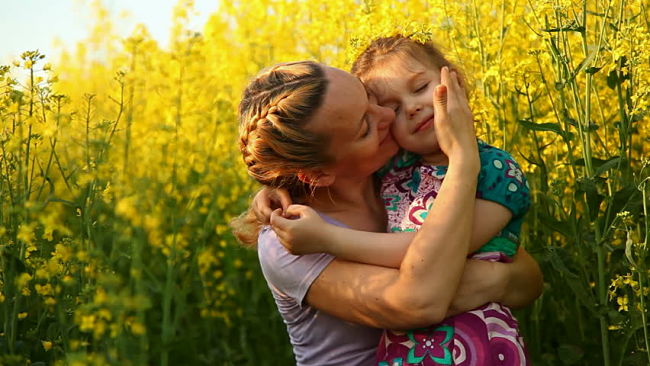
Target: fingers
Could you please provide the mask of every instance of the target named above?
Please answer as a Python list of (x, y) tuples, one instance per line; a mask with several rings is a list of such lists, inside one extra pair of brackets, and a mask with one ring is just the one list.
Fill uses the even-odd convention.
[(310, 208), (307, 206), (296, 204), (292, 204), (287, 207), (284, 211), (284, 217), (289, 218), (293, 217), (297, 217), (299, 218), (304, 216), (308, 214)]
[[(449, 93), (448, 99), (452, 99), (456, 102), (460, 96), (460, 95), (464, 95), (464, 90), (461, 84), (457, 71), (450, 69), (447, 67), (443, 67), (447, 76), (447, 82), (444, 84), (449, 88), (448, 95)], [(441, 71), (441, 85), (442, 83), (442, 75), (443, 71)]]
[(270, 216), (272, 212), (271, 203), (267, 194), (262, 191), (258, 192), (253, 201), (253, 211), (258, 221), (263, 224), (268, 224)]
[(288, 191), (284, 189), (278, 189), (277, 191), (282, 209), (285, 210), (292, 204), (292, 200), (290, 195)]
[(433, 100), (434, 110), (434, 114), (437, 119), (441, 119), (446, 118), (447, 114), (448, 92), (448, 87), (450, 83), (450, 75), (448, 67), (443, 67), (440, 72), (441, 82), (434, 90)]
[[(443, 80), (448, 88), (447, 98), (448, 110), (452, 110), (456, 108), (469, 109), (469, 103), (466, 91), (457, 71), (445, 67), (441, 68), (441, 84), (443, 84)], [(443, 79), (443, 75), (446, 77)]]
[(290, 226), (293, 220), (301, 218), (309, 214), (311, 209), (308, 206), (293, 204), (284, 209), (279, 208), (272, 211), (269, 222), (273, 229), (278, 229), (283, 231), (289, 229)]
[(273, 229), (278, 229), (282, 230), (286, 229), (287, 222), (288, 220), (282, 216), (282, 209), (278, 208), (278, 209), (272, 211), (270, 215), (269, 222)]

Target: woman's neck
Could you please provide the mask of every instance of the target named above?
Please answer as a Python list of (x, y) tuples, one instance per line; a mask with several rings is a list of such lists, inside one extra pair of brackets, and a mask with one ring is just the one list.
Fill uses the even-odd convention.
[(346, 180), (338, 179), (330, 186), (317, 188), (314, 193), (308, 200), (308, 205), (317, 210), (357, 230), (374, 231), (384, 231), (386, 223), (386, 216), (383, 202), (379, 196), (373, 177), (368, 177), (367, 179), (357, 180)]

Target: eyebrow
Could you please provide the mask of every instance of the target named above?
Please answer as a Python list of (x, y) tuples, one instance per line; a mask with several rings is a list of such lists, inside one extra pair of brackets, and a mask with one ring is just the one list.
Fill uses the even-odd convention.
[[(425, 74), (426, 70), (422, 70), (417, 72), (412, 72), (412, 75), (408, 77), (407, 81), (407, 85), (411, 87), (415, 82), (417, 78), (424, 74)], [(381, 105), (395, 101), (393, 97), (386, 98), (382, 98), (382, 93), (375, 93), (377, 97), (378, 103), (379, 104)], [(389, 88), (378, 86), (377, 83), (373, 83), (375, 84), (373, 88), (374, 89), (387, 89)]]
[(411, 84), (415, 83), (415, 80), (419, 77), (425, 73), (425, 70), (424, 70), (414, 73), (413, 74), (410, 78), (409, 76), (408, 82)]

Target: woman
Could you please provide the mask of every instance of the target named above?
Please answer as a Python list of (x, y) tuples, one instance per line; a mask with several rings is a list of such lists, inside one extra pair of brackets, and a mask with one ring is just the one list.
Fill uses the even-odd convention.
[[(414, 328), (439, 322), (447, 316), (451, 305), (454, 312), (468, 310), (489, 301), (499, 301), (511, 306), (521, 306), (538, 296), (541, 286), (539, 270), (526, 254), (518, 255), (525, 261), (512, 264), (466, 261), (470, 236), (479, 161), (471, 113), (456, 75), (444, 69), (441, 83), (434, 95), (435, 127), (441, 148), (450, 159), (446, 178), (431, 211), (445, 212), (435, 220), (426, 220), (407, 251), (399, 270), (339, 260), (327, 254), (291, 255), (278, 241), (275, 233), (267, 228), (259, 232), (258, 253), (264, 274), (288, 329), (298, 365), (367, 365), (372, 363), (381, 328), (400, 329)], [(389, 131), (395, 112), (377, 105), (358, 79), (343, 71), (312, 62), (297, 62), (278, 65), (263, 73), (250, 83), (240, 104), (241, 150), (250, 174), (265, 186), (289, 189), (294, 201), (311, 206), (330, 222), (366, 231), (384, 231), (386, 215), (372, 176), (398, 149)], [(250, 214), (233, 225), (240, 233), (248, 231), (248, 241), (254, 243), (257, 231)], [(291, 225), (291, 221), (274, 212), (270, 219), (276, 226)], [(484, 276), (491, 270), (494, 277)]]

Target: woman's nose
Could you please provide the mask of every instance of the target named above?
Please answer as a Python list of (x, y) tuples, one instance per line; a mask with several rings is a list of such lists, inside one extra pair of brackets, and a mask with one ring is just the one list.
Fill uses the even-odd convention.
[(378, 121), (378, 129), (382, 130), (385, 129), (390, 128), (391, 124), (395, 121), (395, 111), (391, 108), (376, 105), (376, 113)]

